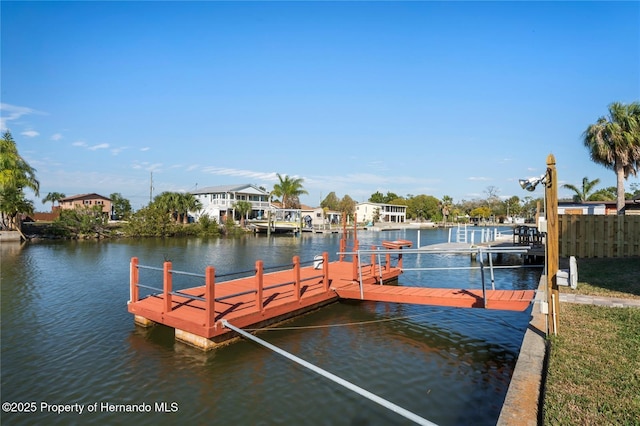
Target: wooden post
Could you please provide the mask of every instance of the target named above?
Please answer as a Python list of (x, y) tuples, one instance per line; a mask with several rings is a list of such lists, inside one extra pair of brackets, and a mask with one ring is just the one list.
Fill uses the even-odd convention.
[(387, 252), (385, 256), (385, 271), (389, 272), (391, 269), (391, 254)]
[(213, 326), (215, 322), (215, 268), (211, 266), (207, 266), (205, 270), (205, 285), (206, 313), (206, 327), (209, 328)]
[(323, 281), (324, 289), (325, 291), (329, 291), (330, 280), (329, 279), (329, 261), (328, 252), (323, 252)]
[(264, 313), (263, 298), (263, 282), (264, 268), (262, 260), (257, 260), (255, 264), (256, 266), (256, 284), (257, 288), (256, 295), (256, 305), (260, 313)]
[(171, 272), (172, 266), (172, 262), (164, 262), (163, 275), (163, 282), (164, 304), (164, 313), (171, 312), (172, 308), (172, 297), (171, 293), (172, 291), (172, 276)]
[[(375, 268), (376, 264), (376, 255), (377, 254), (373, 253), (371, 255), (371, 274), (375, 279), (376, 272)], [(375, 250), (376, 247), (373, 244), (370, 249)]]
[(130, 298), (129, 303), (133, 303), (139, 301), (139, 290), (138, 286), (139, 282), (139, 268), (138, 270), (139, 259), (136, 257), (132, 257), (130, 265)]
[(545, 192), (547, 227), (547, 236), (546, 240), (547, 248), (547, 257), (546, 261), (547, 269), (547, 287), (548, 303), (550, 315), (549, 322), (549, 334), (557, 334), (559, 326), (559, 292), (557, 282), (557, 273), (559, 264), (558, 225), (558, 200), (557, 196), (558, 184), (555, 157), (550, 153), (547, 158), (547, 171)]
[(301, 296), (301, 291), (300, 268), (300, 257), (296, 255), (293, 258), (294, 281), (294, 288), (296, 299), (296, 301), (300, 302)]
[(352, 279), (357, 281), (359, 278), (358, 269), (359, 257), (357, 252), (359, 248), (359, 244), (357, 239), (355, 239), (354, 242), (352, 262)]

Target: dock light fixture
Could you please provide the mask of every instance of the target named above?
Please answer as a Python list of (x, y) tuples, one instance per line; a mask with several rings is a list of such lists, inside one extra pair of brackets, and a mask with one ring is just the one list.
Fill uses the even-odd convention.
[(524, 189), (530, 192), (533, 192), (538, 184), (542, 182), (542, 183), (546, 183), (546, 181), (547, 173), (546, 173), (539, 177), (534, 177), (527, 179), (521, 179), (520, 178), (519, 183), (523, 190)]

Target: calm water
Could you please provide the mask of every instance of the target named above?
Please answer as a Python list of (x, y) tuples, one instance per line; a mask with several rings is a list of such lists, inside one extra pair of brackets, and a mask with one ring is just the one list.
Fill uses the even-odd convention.
[[(35, 413), (1, 413), (2, 425), (57, 424), (173, 424), (179, 421), (193, 424), (258, 425), (287, 424), (332, 425), (408, 425), (409, 421), (251, 342), (243, 341), (206, 353), (175, 342), (170, 328), (158, 327), (148, 330), (136, 327), (125, 306), (129, 296), (129, 259), (137, 255), (142, 265), (159, 266), (168, 258), (177, 270), (203, 273), (205, 265), (215, 265), (218, 274), (253, 268), (256, 259), (263, 259), (266, 266), (289, 264), (293, 255), (300, 255), (303, 262), (327, 250), (332, 261), (337, 258), (340, 236), (304, 234), (301, 238), (288, 236), (251, 236), (241, 239), (188, 239), (50, 242), (21, 245), (4, 243), (1, 247), (1, 401), (14, 403), (35, 403)], [(530, 313), (520, 313), (377, 303), (337, 303), (287, 323), (285, 329), (259, 333), (259, 337), (440, 425), (496, 424)], [(400, 284), (480, 288), (479, 271), (407, 272), (400, 278)], [(496, 270), (496, 288), (536, 288), (540, 274), (539, 269)], [(468, 255), (422, 255), (405, 257), (405, 266), (470, 266)], [(416, 230), (359, 233), (361, 248), (400, 238), (418, 241)], [(421, 230), (421, 244), (446, 241), (447, 233), (442, 230)], [(68, 404), (77, 411), (58, 414), (44, 404)], [(149, 411), (142, 413), (109, 412), (117, 404)]]

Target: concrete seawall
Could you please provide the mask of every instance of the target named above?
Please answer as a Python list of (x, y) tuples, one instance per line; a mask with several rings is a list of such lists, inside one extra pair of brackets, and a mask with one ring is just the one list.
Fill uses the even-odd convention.
[(0, 231), (0, 242), (20, 242), (21, 240), (21, 234), (17, 231)]
[(546, 332), (547, 328), (546, 321), (546, 315), (541, 313), (541, 303), (545, 301), (546, 278), (544, 274), (540, 280), (537, 293), (532, 310), (532, 317), (524, 337), (516, 365), (497, 425), (505, 426), (510, 425), (518, 425), (535, 426), (541, 423), (542, 415), (541, 411), (547, 349)]

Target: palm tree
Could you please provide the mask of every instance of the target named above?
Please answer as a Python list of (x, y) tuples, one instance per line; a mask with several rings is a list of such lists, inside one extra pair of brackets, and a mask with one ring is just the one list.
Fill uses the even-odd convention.
[(177, 221), (177, 212), (179, 203), (178, 199), (179, 193), (166, 191), (154, 197), (152, 205), (164, 212), (168, 214), (172, 221)]
[(245, 219), (246, 215), (252, 210), (252, 204), (248, 201), (240, 200), (242, 201), (237, 201), (233, 206), (240, 216), (240, 218), (241, 226), (244, 227)]
[(165, 191), (155, 197), (152, 204), (156, 207), (169, 214), (170, 218), (175, 222), (188, 223), (188, 212), (193, 211), (200, 210), (202, 206), (201, 202), (195, 198), (194, 194), (187, 193), (173, 192)]
[(39, 182), (36, 178), (35, 174), (36, 170), (29, 165), (19, 154), (15, 143), (10, 132), (5, 130), (0, 141), (0, 206), (1, 220), (3, 225), (13, 228), (17, 228), (16, 218), (19, 213), (33, 213), (33, 202), (24, 198), (24, 188), (28, 188), (32, 190), (36, 196), (39, 196)]
[(21, 221), (17, 218), (19, 214), (33, 214), (34, 210), (34, 205), (32, 201), (25, 198), (23, 191), (19, 191), (14, 189), (5, 189), (0, 195), (0, 205), (1, 219), (0, 228), (15, 229), (20, 230)]
[(6, 131), (3, 135), (0, 141), (0, 189), (4, 190), (8, 188), (16, 188), (20, 189), (27, 188), (31, 188), (37, 197), (39, 194), (39, 183), (35, 176), (36, 170), (29, 165), (27, 161), (22, 158), (19, 154), (15, 143), (10, 132)]
[(597, 178), (592, 181), (589, 181), (588, 177), (584, 177), (582, 181), (582, 185), (581, 189), (571, 184), (564, 184), (563, 187), (571, 190), (575, 192), (573, 199), (576, 202), (583, 202), (588, 201), (590, 197), (593, 189), (601, 180)]
[(202, 205), (200, 201), (196, 199), (194, 195), (190, 193), (176, 193), (176, 209), (178, 216), (182, 218), (182, 223), (188, 223), (188, 211), (196, 211), (201, 209)]
[(61, 199), (65, 198), (67, 196), (63, 193), (55, 192), (49, 192), (46, 197), (42, 199), (42, 203), (44, 204), (48, 202), (52, 202), (52, 209), (55, 202), (59, 203)]
[(615, 102), (609, 105), (609, 117), (600, 117), (596, 123), (589, 126), (583, 135), (584, 139), (584, 145), (589, 149), (591, 160), (615, 171), (617, 179), (617, 208), (618, 214), (624, 214), (625, 198), (624, 181), (630, 174), (636, 176), (640, 165), (640, 102), (634, 102), (627, 105)]
[(281, 197), (282, 203), (282, 207), (285, 208), (289, 207), (290, 201), (297, 199), (300, 195), (309, 193), (302, 187), (303, 179), (301, 178), (291, 178), (285, 174), (284, 179), (278, 172), (277, 174), (280, 183), (275, 184), (272, 193), (277, 197)]
[(442, 212), (443, 216), (443, 223), (446, 224), (447, 222), (447, 218), (450, 213), (451, 208), (453, 204), (453, 198), (447, 195), (444, 195), (440, 203), (440, 208)]

